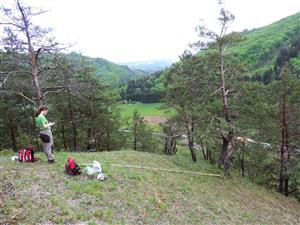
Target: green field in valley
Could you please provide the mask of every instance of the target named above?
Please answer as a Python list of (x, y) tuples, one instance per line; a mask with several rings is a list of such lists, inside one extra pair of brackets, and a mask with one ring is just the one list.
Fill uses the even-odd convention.
[(155, 116), (168, 117), (174, 112), (170, 111), (169, 112), (163, 109), (162, 110), (163, 104), (164, 103), (135, 103), (133, 104), (121, 104), (117, 107), (121, 110), (121, 117), (124, 118), (132, 117), (134, 110), (137, 110), (140, 114), (140, 115), (144, 117), (147, 116)]

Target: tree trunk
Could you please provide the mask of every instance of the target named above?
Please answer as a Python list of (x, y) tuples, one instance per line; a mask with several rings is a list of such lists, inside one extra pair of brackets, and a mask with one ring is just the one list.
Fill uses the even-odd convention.
[(244, 176), (245, 169), (244, 166), (245, 148), (245, 144), (246, 146), (245, 142), (241, 142), (240, 152), (239, 157), (240, 164), (240, 168), (242, 176), (243, 178)]
[(229, 171), (231, 167), (231, 164), (232, 156), (234, 152), (234, 136), (233, 131), (229, 131), (227, 136), (222, 135), (223, 141), (221, 152), (218, 163), (219, 167), (224, 166), (225, 174), (229, 175)]
[(77, 130), (76, 125), (74, 119), (74, 113), (71, 100), (71, 95), (69, 89), (68, 91), (68, 98), (69, 110), (69, 114), (72, 126), (73, 132), (73, 147), (76, 152), (77, 149)]
[[(232, 156), (234, 152), (234, 132), (233, 128), (231, 128), (228, 133), (226, 137), (221, 133), (223, 141), (221, 152), (218, 163), (219, 167), (224, 166), (224, 168), (225, 174), (229, 174), (230, 168), (231, 168), (231, 164)], [(219, 68), (221, 84), (221, 92), (223, 104), (223, 112), (226, 123), (230, 126), (232, 125), (231, 120), (228, 109), (227, 92), (225, 82), (225, 70), (224, 66), (225, 48), (224, 46), (220, 46), (219, 49), (219, 53), (220, 63)]]
[(15, 127), (12, 126), (10, 122), (9, 124), (10, 138), (11, 142), (11, 146), (14, 151), (17, 151), (17, 145), (16, 136)]
[[(43, 106), (42, 96), (41, 91), (39, 86), (38, 77), (38, 71), (37, 62), (33, 60), (32, 60), (34, 64), (32, 66), (32, 75), (33, 85), (35, 90), (36, 100), (37, 106), (39, 107)], [(34, 57), (35, 57), (35, 55), (31, 56)]]
[(195, 152), (194, 141), (194, 122), (189, 122), (188, 118), (186, 121), (186, 125), (188, 140), (188, 146), (190, 150), (192, 158), (193, 163), (194, 162), (197, 162), (196, 151)]
[(289, 136), (288, 131), (288, 126), (287, 109), (287, 105), (286, 101), (287, 93), (285, 80), (283, 80), (283, 88), (284, 88), (283, 92), (281, 110), (281, 116), (282, 114), (281, 123), (281, 138), (280, 159), (280, 164), (279, 185), (279, 193), (283, 193), (287, 196), (288, 196), (289, 190), (289, 182), (288, 169), (288, 165), (287, 167), (289, 157), (288, 140)]
[(27, 40), (28, 49), (28, 53), (30, 57), (31, 61), (31, 72), (33, 84), (33, 86), (35, 90), (36, 103), (38, 107), (41, 107), (43, 104), (41, 91), (39, 86), (38, 75), (38, 58), (40, 50), (36, 51), (35, 51), (33, 47), (32, 42), (31, 36), (29, 30), (29, 22), (24, 12), (24, 8), (21, 5), (19, 1), (17, 1), (17, 5), (20, 12), (22, 16), (22, 20), (24, 24), (24, 30)]
[(165, 146), (164, 150), (166, 155), (175, 155), (176, 151), (177, 153), (176, 144), (176, 140), (173, 140), (175, 139), (169, 136), (167, 137), (165, 137)]
[(16, 129), (13, 123), (13, 119), (10, 114), (8, 110), (7, 112), (7, 118), (9, 130), (11, 143), (11, 146), (14, 151), (17, 151), (17, 147), (16, 134)]
[(137, 121), (134, 121), (133, 134), (133, 139), (134, 137), (133, 144), (133, 148), (136, 152), (137, 148)]
[[(26, 125), (26, 132), (29, 137), (29, 143), (27, 144), (33, 144), (34, 142), (34, 137), (33, 132), (35, 127), (34, 124), (34, 117), (31, 116), (34, 114), (29, 114), (27, 110), (26, 109), (24, 110)], [(22, 98), (22, 102), (24, 105), (24, 106), (26, 105), (25, 100), (26, 99)]]
[(67, 146), (65, 135), (65, 129), (63, 120), (61, 120), (61, 132), (63, 143), (64, 148), (66, 151), (68, 147)]
[(205, 152), (205, 148), (201, 139), (200, 138), (201, 150), (202, 148), (202, 153), (204, 160), (208, 160), (208, 154), (207, 149)]
[(219, 68), (221, 83), (221, 91), (223, 103), (223, 109), (224, 117), (227, 123), (229, 123), (231, 122), (228, 110), (228, 104), (226, 91), (225, 80), (224, 60), (224, 48), (220, 48), (219, 52), (220, 62)]
[(110, 132), (108, 129), (107, 134), (107, 138), (106, 149), (107, 151), (111, 150), (110, 139)]
[(246, 176), (245, 175), (245, 171), (244, 158), (245, 153), (246, 152), (242, 151), (241, 156), (241, 163), (242, 177)]

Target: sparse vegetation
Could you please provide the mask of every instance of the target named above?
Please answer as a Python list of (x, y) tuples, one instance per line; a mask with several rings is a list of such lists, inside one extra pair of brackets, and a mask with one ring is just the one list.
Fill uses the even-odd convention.
[[(300, 220), (299, 212), (300, 206), (295, 200), (280, 195), (255, 185), (244, 179), (236, 178), (228, 179), (177, 173), (155, 170), (148, 170), (111, 166), (113, 164), (136, 165), (154, 168), (164, 168), (222, 174), (221, 170), (203, 161), (191, 165), (189, 154), (186, 149), (181, 149), (174, 157), (131, 151), (124, 151), (93, 153), (85, 153), (63, 152), (56, 153), (57, 164), (46, 164), (43, 153), (37, 153), (42, 160), (32, 163), (22, 163), (11, 161), (9, 157), (16, 154), (10, 151), (1, 151), (0, 165), (1, 185), (1, 203), (0, 224), (123, 224), (261, 224), (297, 224)], [(100, 162), (104, 171), (109, 177), (104, 183), (84, 174), (76, 177), (70, 177), (64, 173), (64, 164), (68, 155), (72, 155), (79, 164), (92, 163), (93, 159)], [(284, 207), (279, 206), (283, 203)]]

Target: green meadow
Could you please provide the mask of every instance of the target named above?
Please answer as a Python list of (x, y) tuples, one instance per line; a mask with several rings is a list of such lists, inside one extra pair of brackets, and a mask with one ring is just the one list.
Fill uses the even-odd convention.
[(165, 105), (162, 103), (134, 103), (132, 104), (121, 104), (117, 107), (120, 109), (121, 113), (121, 117), (124, 118), (132, 117), (134, 111), (137, 110), (141, 116), (145, 117), (146, 116), (156, 116), (167, 117), (175, 112), (169, 111), (167, 111), (162, 108)]

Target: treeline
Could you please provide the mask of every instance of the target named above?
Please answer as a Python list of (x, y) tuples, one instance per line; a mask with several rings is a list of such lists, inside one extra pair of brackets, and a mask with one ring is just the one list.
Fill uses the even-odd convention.
[(162, 76), (160, 75), (164, 72), (162, 71), (158, 71), (149, 76), (147, 76), (140, 78), (128, 81), (126, 84), (123, 84), (119, 87), (120, 91), (120, 95), (122, 100), (130, 101), (134, 101), (146, 103), (153, 103), (160, 102), (164, 96), (165, 95), (165, 91), (163, 85)]
[(252, 76), (251, 79), (253, 81), (260, 81), (264, 83), (264, 84), (268, 84), (273, 80), (278, 80), (281, 72), (282, 68), (288, 60), (293, 66), (294, 70), (294, 72), (298, 75), (296, 76), (300, 76), (300, 65), (298, 65), (300, 62), (299, 56), (300, 52), (300, 28), (299, 30), (293, 38), (292, 37), (291, 43), (282, 45), (279, 49), (279, 52), (275, 59), (274, 65), (272, 67), (261, 74), (257, 73)]

